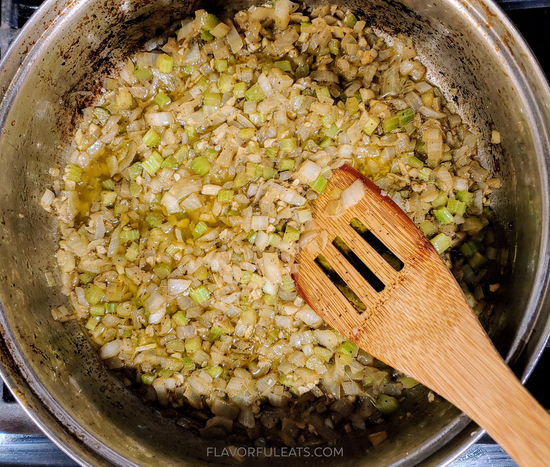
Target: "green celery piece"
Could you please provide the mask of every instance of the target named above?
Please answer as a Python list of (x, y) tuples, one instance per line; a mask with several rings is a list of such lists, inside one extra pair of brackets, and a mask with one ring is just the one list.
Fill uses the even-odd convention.
[(436, 236), (430, 240), (430, 241), (438, 253), (440, 254), (447, 250), (451, 245), (452, 244), (452, 240), (448, 236), (443, 233), (441, 233)]
[(104, 289), (90, 282), (85, 289), (85, 298), (90, 305), (96, 305), (103, 299), (104, 295)]
[(370, 117), (368, 121), (366, 123), (363, 128), (363, 130), (367, 135), (371, 136), (374, 132), (380, 123), (380, 118), (376, 117)]
[(211, 293), (207, 288), (206, 286), (202, 285), (190, 292), (190, 298), (198, 304), (201, 305), (205, 302), (211, 297)]
[(445, 225), (450, 223), (453, 222), (454, 218), (453, 216), (446, 207), (444, 207), (440, 209), (434, 209), (433, 212), (434, 216), (443, 224)]
[(389, 133), (399, 127), (399, 118), (396, 114), (395, 116), (390, 117), (383, 120), (382, 123), (383, 129), (385, 133)]
[(326, 188), (326, 187), (328, 183), (327, 179), (321, 175), (319, 175), (314, 181), (309, 183), (310, 187), (315, 191), (320, 194), (322, 194)]
[(159, 142), (161, 138), (161, 136), (152, 128), (151, 127), (143, 137), (143, 141), (148, 147), (152, 147), (156, 146)]
[(266, 98), (265, 94), (262, 89), (258, 83), (256, 83), (244, 93), (244, 97), (249, 101), (252, 101), (259, 102)]
[(157, 151), (153, 151), (153, 152), (142, 164), (144, 169), (153, 177), (161, 167), (164, 161), (161, 155)]
[(144, 68), (142, 69), (135, 67), (133, 74), (140, 82), (148, 81), (153, 78), (153, 73), (149, 70)]
[(147, 212), (145, 217), (145, 221), (150, 228), (152, 229), (160, 227), (164, 221), (164, 217), (162, 213), (158, 212)]
[(211, 165), (207, 157), (203, 155), (196, 158), (192, 160), (191, 168), (197, 175), (202, 176), (206, 175), (210, 170), (211, 169)]
[(397, 112), (397, 116), (399, 120), (399, 124), (400, 126), (404, 126), (411, 121), (414, 117), (414, 112), (409, 108), (408, 108), (401, 111)]
[(290, 243), (298, 241), (300, 237), (300, 231), (297, 229), (291, 226), (287, 225), (284, 236), (283, 237), (283, 241), (287, 243)]
[(143, 170), (143, 166), (139, 161), (128, 168), (130, 175), (131, 180), (136, 180), (142, 174)]
[(282, 60), (282, 61), (278, 61), (274, 63), (274, 66), (281, 70), (282, 71), (292, 71), (292, 67), (289, 60)]
[(204, 235), (208, 229), (207, 225), (203, 222), (201, 221), (196, 224), (196, 225), (192, 232), (193, 237), (197, 239)]
[(171, 73), (173, 69), (174, 61), (172, 57), (166, 54), (161, 54), (157, 57), (156, 64), (156, 65), (160, 72), (166, 74)]
[(171, 99), (168, 95), (161, 91), (155, 96), (154, 100), (157, 105), (161, 108), (171, 103)]

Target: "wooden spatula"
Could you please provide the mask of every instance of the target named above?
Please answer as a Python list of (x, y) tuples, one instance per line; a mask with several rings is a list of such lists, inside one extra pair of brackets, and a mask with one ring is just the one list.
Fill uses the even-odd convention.
[[(344, 166), (334, 172), (326, 191), (314, 202), (314, 214), (320, 238), (329, 238), (325, 246), (319, 241), (302, 250), (297, 257), (298, 271), (293, 277), (300, 295), (327, 323), (368, 353), (422, 383), (455, 405), (482, 427), (523, 467), (550, 467), (550, 416), (524, 388), (501, 358), (476, 318), (458, 284), (432, 245), (398, 206), (373, 183), (350, 166)], [(355, 205), (336, 218), (327, 216), (325, 209), (334, 187), (344, 190), (359, 179), (364, 185), (365, 196)], [(320, 254), (367, 307), (361, 314), (344, 296), (315, 261)], [(368, 243), (350, 224), (354, 218), (358, 220), (403, 263), (399, 271), (379, 254), (380, 249)], [(332, 243), (338, 236), (383, 284), (383, 288), (371, 279), (372, 286)]]

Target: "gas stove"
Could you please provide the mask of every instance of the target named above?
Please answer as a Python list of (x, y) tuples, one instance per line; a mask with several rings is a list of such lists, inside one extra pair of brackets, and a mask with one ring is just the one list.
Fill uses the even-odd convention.
[[(17, 403), (7, 388), (2, 386), (0, 402), (0, 466), (76, 466), (78, 465), (52, 443), (40, 430)], [(550, 79), (550, 55), (547, 50), (548, 37), (547, 26), (550, 21), (550, 0), (497, 0), (522, 33), (537, 57), (548, 78)], [(18, 31), (38, 8), (43, 0), (0, 0), (0, 58), (5, 53), (10, 43), (17, 39)], [(456, 460), (448, 467), (512, 467), (518, 465), (487, 435)], [(526, 386), (543, 406), (550, 410), (550, 393), (545, 389), (550, 368), (550, 346), (547, 347)]]

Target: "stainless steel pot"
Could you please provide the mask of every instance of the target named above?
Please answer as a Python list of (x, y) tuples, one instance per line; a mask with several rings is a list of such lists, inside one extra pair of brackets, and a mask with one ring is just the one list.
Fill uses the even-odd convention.
[[(68, 155), (76, 111), (90, 102), (103, 76), (117, 61), (201, 6), (216, 11), (246, 7), (253, 2), (206, 2), (179, 0), (48, 0), (28, 23), (1, 64), (0, 149), (0, 292), (3, 311), (0, 315), (2, 376), (35, 421), (57, 444), (82, 465), (198, 465), (234, 463), (227, 458), (207, 457), (207, 446), (221, 446), (217, 442), (202, 440), (143, 404), (101, 365), (77, 323), (60, 324), (52, 319), (49, 309), (66, 302), (56, 288), (47, 288), (44, 273), (55, 268), (56, 222), (37, 205), (42, 193), (51, 182), (47, 169), (62, 166)], [(352, 0), (346, 4), (364, 15), (364, 19), (383, 33), (403, 32), (413, 37), (423, 61), (433, 70), (429, 78), (460, 106), (463, 116), (484, 138), (480, 148), (481, 159), (502, 178), (504, 187), (492, 198), (503, 238), (510, 246), (512, 265), (504, 276), (496, 307), (483, 321), (495, 343), (522, 378), (528, 377), (549, 333), (548, 281), (549, 261), (548, 239), (550, 218), (548, 177), (550, 116), (550, 91), (538, 64), (516, 29), (492, 1), (470, 0)], [(328, 466), (410, 466), (418, 464), (433, 466), (446, 464), (477, 439), (481, 431), (463, 415), (443, 399), (428, 404), (424, 388), (411, 391), (404, 410), (414, 415), (406, 420), (390, 419), (386, 427), (391, 440), (367, 452), (363, 434), (356, 432), (343, 439), (344, 456), (323, 459)], [(288, 467), (318, 463), (320, 458), (285, 458)], [(500, 147), (487, 145), (490, 130), (497, 129), (503, 134)], [(248, 458), (241, 465), (263, 465), (267, 462)]]

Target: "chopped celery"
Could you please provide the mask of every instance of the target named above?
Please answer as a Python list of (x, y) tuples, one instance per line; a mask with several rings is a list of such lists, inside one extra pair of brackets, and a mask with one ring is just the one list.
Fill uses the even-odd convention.
[(150, 128), (143, 137), (143, 141), (148, 147), (152, 147), (156, 146), (159, 142), (161, 138), (161, 136), (152, 128)]
[(247, 88), (246, 83), (242, 82), (238, 82), (240, 83), (235, 84), (233, 88), (233, 93), (235, 97), (240, 98), (244, 98)]
[[(195, 353), (196, 352), (201, 349), (201, 347), (202, 341), (200, 336), (193, 336), (195, 337), (185, 339), (185, 343), (186, 353), (191, 354)], [(205, 285), (198, 288), (204, 287), (206, 289)], [(205, 299), (203, 302), (206, 301)]]
[(96, 275), (96, 274), (88, 272), (87, 272), (79, 275), (79, 279), (81, 283), (85, 285), (89, 283), (93, 280)]
[(163, 162), (161, 166), (162, 168), (166, 168), (174, 170), (178, 169), (180, 165), (174, 156), (168, 156)]
[(414, 112), (409, 108), (408, 108), (401, 111), (397, 112), (397, 116), (399, 120), (399, 124), (400, 126), (404, 126), (412, 120), (413, 120), (414, 116)]
[[(223, 73), (219, 76), (218, 83), (217, 82), (218, 89), (222, 94), (231, 92), (234, 86), (233, 77), (227, 74)], [(243, 96), (237, 96), (237, 94), (234, 95), (237, 97), (244, 97), (244, 89), (242, 92)]]
[(205, 302), (211, 297), (211, 293), (205, 285), (201, 285), (190, 293), (190, 298), (198, 304), (201, 305)]
[(103, 305), (93, 305), (92, 307), (91, 305), (89, 310), (91, 315), (94, 316), (101, 316), (105, 314), (105, 306)]
[(286, 171), (291, 170), (293, 169), (295, 165), (295, 161), (292, 159), (281, 159), (278, 164), (278, 170), (281, 171)]
[(234, 195), (234, 194), (233, 190), (220, 190), (218, 193), (218, 201), (221, 202), (232, 202)]
[(284, 236), (283, 237), (283, 241), (287, 243), (296, 242), (300, 237), (300, 231), (293, 227), (287, 225)]
[(452, 223), (454, 219), (452, 214), (450, 212), (446, 207), (444, 207), (440, 209), (434, 209), (433, 212), (434, 216), (443, 224), (447, 224)]
[(101, 318), (98, 316), (91, 316), (88, 320), (85, 326), (85, 328), (91, 331), (95, 330), (95, 329), (99, 323)]
[(415, 168), (419, 168), (423, 167), (423, 163), (421, 160), (414, 156), (411, 156), (408, 160), (408, 162), (407, 162), (410, 166)]
[(109, 179), (102, 182), (102, 185), (106, 190), (113, 191), (115, 187), (113, 180)]
[(156, 379), (156, 375), (151, 373), (141, 374), (141, 382), (146, 385), (152, 385), (155, 379)]
[(469, 259), (469, 263), (472, 268), (476, 270), (477, 270), (487, 262), (487, 258), (479, 253), (480, 252), (475, 252)]
[(457, 191), (456, 194), (457, 198), (467, 206), (470, 206), (473, 202), (474, 198), (474, 194), (467, 191)]
[(419, 171), (418, 176), (419, 179), (424, 181), (428, 181), (430, 177), (432, 170), (426, 166)]
[(376, 402), (375, 406), (380, 412), (384, 414), (388, 414), (393, 412), (397, 410), (399, 406), (397, 399), (391, 396), (384, 394), (379, 394)]
[(199, 280), (203, 281), (207, 279), (208, 277), (208, 272), (207, 268), (203, 265), (195, 271), (193, 275)]
[(215, 341), (219, 339), (223, 334), (223, 330), (222, 328), (213, 326), (210, 330), (209, 334), (208, 336), (211, 341)]
[(153, 78), (153, 73), (149, 70), (148, 69), (135, 67), (134, 71), (133, 73), (136, 78), (141, 82), (147, 81)]
[(68, 179), (77, 183), (81, 181), (82, 169), (79, 167), (71, 164), (67, 166), (67, 177)]
[(316, 86), (315, 89), (316, 95), (320, 102), (324, 103), (328, 103), (332, 104), (333, 100), (329, 90), (328, 87), (324, 86)]
[(161, 91), (156, 95), (154, 100), (157, 105), (161, 108), (171, 103), (171, 99), (168, 95)]
[(281, 286), (282, 290), (288, 293), (294, 292), (295, 290), (294, 282), (290, 276), (291, 275), (283, 275), (282, 278), (282, 284)]
[(183, 161), (187, 159), (189, 154), (189, 150), (187, 146), (186, 147), (185, 145), (180, 147), (180, 148), (173, 156), (175, 159), (179, 164), (183, 163)]
[(249, 180), (248, 176), (244, 170), (243, 172), (239, 172), (236, 176), (234, 180), (234, 188), (236, 189), (240, 188), (245, 185), (249, 182)]
[(418, 385), (420, 383), (419, 382), (412, 378), (407, 376), (401, 376), (399, 379), (403, 386), (403, 388), (408, 389), (412, 388)]
[(257, 232), (250, 232), (247, 237), (247, 241), (248, 240), (250, 244), (254, 244), (256, 240), (257, 236)]
[(161, 279), (165, 279), (169, 276), (172, 271), (172, 266), (167, 263), (161, 263), (159, 264), (153, 268), (154, 273)]
[(91, 305), (96, 305), (103, 299), (104, 295), (104, 289), (92, 283), (87, 285), (85, 292), (85, 298), (87, 302)]
[(140, 235), (139, 231), (135, 230), (126, 230), (121, 232), (120, 237), (120, 241), (123, 243), (132, 242), (139, 239)]
[(278, 61), (274, 63), (274, 66), (281, 70), (282, 71), (292, 71), (292, 67), (289, 60), (282, 60), (282, 61)]
[(203, 23), (202, 27), (204, 30), (209, 31), (219, 24), (221, 22), (220, 21), (216, 16), (212, 14), (208, 14), (204, 20), (204, 25)]
[(329, 50), (332, 55), (339, 55), (340, 53), (340, 41), (336, 39), (331, 39), (328, 44)]
[(118, 108), (122, 110), (126, 110), (131, 109), (134, 105), (134, 100), (132, 95), (129, 91), (125, 89), (121, 89), (116, 97), (115, 101)]
[(160, 72), (165, 74), (170, 73), (172, 72), (173, 68), (174, 61), (172, 57), (166, 54), (161, 54), (157, 57), (156, 64), (156, 65)]
[(141, 163), (137, 162), (128, 168), (130, 175), (131, 180), (136, 180), (142, 174), (143, 170), (143, 166)]
[(350, 12), (350, 13), (347, 14), (344, 19), (344, 25), (349, 28), (353, 28), (356, 24), (358, 20), (354, 14)]
[(207, 42), (213, 41), (214, 37), (210, 32), (206, 30), (202, 30), (201, 35), (201, 39)]
[(305, 64), (301, 64), (296, 68), (295, 72), (295, 76), (298, 78), (300, 78), (305, 77), (309, 75), (309, 66), (306, 62)]
[(246, 128), (239, 130), (237, 136), (241, 139), (245, 141), (248, 141), (252, 139), (255, 135), (255, 129), (253, 128)]
[(219, 106), (221, 103), (222, 98), (221, 94), (217, 93), (209, 92), (205, 92), (203, 96), (203, 104), (209, 106)]
[(276, 305), (278, 300), (277, 295), (264, 294), (262, 298), (262, 302), (263, 301), (265, 305), (270, 306), (274, 306)]
[(347, 99), (345, 104), (348, 115), (352, 115), (356, 114), (359, 110), (359, 103), (356, 97), (351, 97)]
[(337, 124), (332, 124), (332, 126), (328, 129), (323, 129), (321, 133), (330, 138), (334, 138), (337, 134), (339, 132), (339, 128), (335, 125)]
[(139, 195), (140, 192), (141, 194), (142, 189), (140, 185), (138, 185), (135, 181), (131, 181), (130, 186), (130, 192), (131, 196), (135, 197)]
[(268, 239), (268, 244), (271, 246), (278, 247), (282, 241), (281, 236), (273, 232), (269, 234)]
[(310, 32), (312, 25), (312, 23), (310, 22), (302, 22), (300, 25), (300, 32), (302, 33), (306, 32), (304, 33)]
[(227, 60), (221, 59), (215, 59), (214, 62), (214, 66), (217, 72), (218, 71), (220, 73), (227, 71), (228, 65)]
[(319, 175), (314, 181), (309, 183), (310, 187), (315, 191), (320, 194), (322, 194), (326, 188), (326, 187), (328, 183), (327, 179), (321, 175)]
[(433, 235), (437, 232), (437, 228), (431, 221), (427, 220), (426, 220), (420, 224), (419, 227), (422, 232), (427, 236), (431, 236)]
[(382, 122), (383, 129), (385, 133), (388, 133), (398, 128), (400, 123), (399, 122), (399, 117), (397, 115), (387, 118), (385, 118)]
[(292, 137), (290, 138), (286, 138), (281, 140), (280, 143), (280, 151), (284, 153), (287, 153), (292, 151), (297, 147), (297, 143), (296, 138)]
[(467, 242), (462, 245), (460, 249), (461, 249), (461, 251), (465, 256), (469, 257), (473, 255), (477, 252), (478, 252), (478, 248), (476, 242), (470, 241), (472, 242)]
[(106, 313), (111, 314), (112, 314), (116, 313), (118, 306), (118, 304), (114, 303), (108, 303), (106, 304), (105, 305)]
[(436, 236), (430, 240), (432, 244), (436, 250), (439, 254), (443, 253), (445, 251), (451, 246), (452, 242), (451, 238), (444, 234), (445, 233), (441, 233)]
[(264, 167), (262, 168), (263, 172), (262, 177), (267, 180), (275, 178), (276, 174), (277, 176), (277, 171), (271, 167)]
[(206, 157), (209, 162), (213, 162), (217, 157), (218, 156), (218, 152), (214, 149), (210, 148), (204, 151), (202, 155)]
[(453, 214), (462, 215), (464, 215), (466, 208), (466, 204), (458, 200), (453, 199), (449, 198), (447, 203), (447, 207), (449, 211)]
[(169, 341), (166, 345), (166, 349), (168, 353), (184, 353), (185, 351), (185, 344), (183, 340), (177, 339), (176, 339)]
[(351, 356), (356, 347), (356, 345), (351, 342), (347, 340), (345, 342), (336, 349), (336, 351)]
[(366, 123), (363, 128), (363, 130), (367, 135), (371, 136), (374, 132), (380, 123), (380, 118), (376, 117), (370, 117), (368, 121)]
[(253, 101), (257, 102), (262, 101), (266, 97), (264, 92), (258, 82), (251, 87), (244, 93), (244, 97), (249, 101)]
[(145, 217), (145, 221), (150, 228), (152, 229), (160, 227), (164, 221), (164, 217), (162, 213), (158, 212), (147, 212)]
[(216, 365), (209, 368), (206, 371), (214, 380), (223, 374), (223, 370), (220, 366)]
[(444, 206), (447, 204), (448, 198), (445, 192), (442, 191), (438, 193), (438, 195), (434, 201), (432, 201), (432, 207), (435, 208), (439, 208)]
[(247, 270), (243, 271), (242, 270), (240, 281), (243, 284), (248, 284), (251, 280), (252, 273), (249, 271), (245, 271)]
[(153, 152), (142, 164), (144, 169), (153, 177), (161, 167), (161, 166), (164, 161), (161, 155), (157, 151), (153, 151)]
[(180, 310), (173, 315), (172, 318), (177, 326), (186, 326), (189, 322), (186, 316), (185, 312)]
[(266, 150), (266, 155), (268, 158), (272, 158), (276, 157), (278, 153), (278, 149), (276, 148), (271, 147)]
[(207, 174), (210, 170), (211, 169), (211, 165), (207, 157), (203, 155), (192, 160), (191, 169), (198, 175), (203, 176)]
[(115, 202), (117, 198), (117, 194), (115, 192), (111, 191), (102, 191), (101, 194), (101, 204), (104, 206), (112, 206)]
[(203, 222), (201, 221), (196, 224), (196, 225), (192, 232), (193, 237), (197, 239), (204, 235), (208, 229), (207, 225)]
[(127, 250), (125, 255), (125, 259), (131, 262), (134, 262), (137, 258), (139, 254), (139, 248), (137, 243), (133, 242)]

